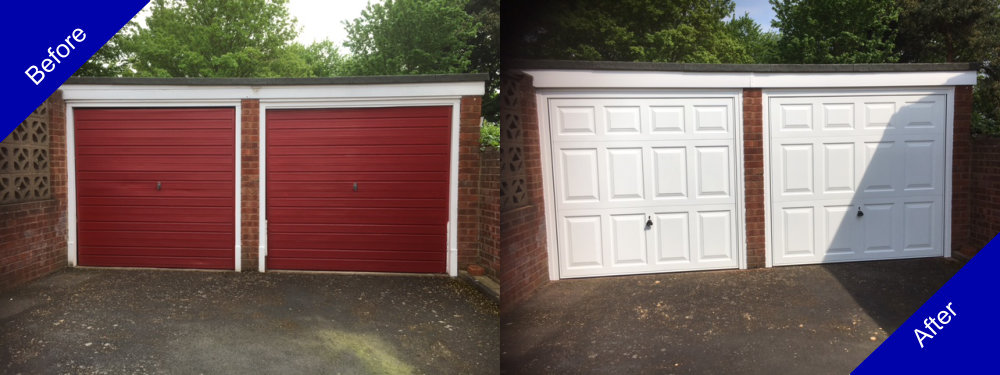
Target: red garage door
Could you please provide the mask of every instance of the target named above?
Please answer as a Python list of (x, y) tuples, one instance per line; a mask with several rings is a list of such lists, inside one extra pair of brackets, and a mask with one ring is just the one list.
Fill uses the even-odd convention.
[(78, 212), (78, 263), (85, 266), (114, 266), (233, 269), (234, 265), (234, 174), (235, 110), (231, 108), (173, 108), (169, 109), (78, 109), (74, 110)]
[(408, 107), (399, 108), (268, 110), (266, 115), (267, 137), (267, 174), (268, 266), (273, 269), (405, 272), (442, 273), (446, 271), (446, 226), (448, 219), (448, 189), (451, 107)]

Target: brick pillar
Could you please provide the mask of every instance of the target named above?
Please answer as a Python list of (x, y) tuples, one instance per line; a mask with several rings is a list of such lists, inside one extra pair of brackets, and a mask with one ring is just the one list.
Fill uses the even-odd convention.
[(967, 249), (970, 245), (970, 232), (971, 208), (970, 201), (972, 193), (971, 184), (971, 130), (972, 86), (955, 86), (953, 153), (952, 200), (952, 240), (951, 244), (953, 252), (958, 252), (967, 256), (974, 254), (977, 248)]
[(458, 267), (460, 271), (471, 265), (477, 263), (479, 248), (479, 207), (480, 143), (480, 123), (482, 98), (478, 96), (467, 96), (462, 98), (460, 108), (458, 191)]
[(260, 119), (259, 100), (253, 99), (243, 99), (241, 103), (241, 125), (240, 129), (242, 138), (241, 151), (241, 221), (242, 271), (247, 272), (256, 271), (258, 267), (259, 225), (259, 149), (259, 129)]
[(499, 152), (492, 150), (488, 150), (481, 153), (481, 166), (479, 180), (479, 188), (480, 200), (479, 204), (480, 214), (479, 245), (480, 249), (478, 257), (478, 264), (484, 267), (486, 275), (498, 281), (501, 267), (499, 252), (500, 240), (499, 220), (500, 206), (499, 196), (500, 162)]
[(745, 194), (747, 242), (747, 268), (760, 268), (765, 266), (765, 242), (764, 169), (762, 122), (762, 116), (763, 106), (761, 89), (743, 89), (744, 151)]
[(984, 246), (1000, 232), (1000, 137), (993, 137), (979, 134), (972, 142), (971, 174), (977, 177), (971, 181), (971, 213), (969, 246), (956, 256), (972, 257)]
[(55, 271), (64, 267), (68, 266), (67, 247), (67, 239), (68, 189), (68, 170), (66, 105), (61, 90), (56, 90), (48, 99), (50, 122), (50, 166), (51, 196), (55, 203), (54, 207), (55, 211), (49, 215), (53, 228), (52, 249), (49, 256), (49, 264), (44, 274)]
[(503, 72), (501, 80), (500, 107), (501, 147), (500, 223), (501, 293), (502, 297), (501, 310), (507, 311), (532, 295), (549, 280), (548, 257), (547, 250), (538, 117), (532, 77), (518, 72)]

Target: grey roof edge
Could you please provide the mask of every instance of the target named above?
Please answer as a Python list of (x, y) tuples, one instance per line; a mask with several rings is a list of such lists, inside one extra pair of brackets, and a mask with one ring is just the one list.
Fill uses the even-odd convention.
[(274, 86), (297, 85), (351, 85), (384, 84), (435, 83), (484, 82), (488, 80), (488, 73), (467, 73), (462, 74), (405, 75), (389, 76), (320, 77), (312, 78), (159, 78), (107, 77), (71, 77), (64, 83), (71, 85), (77, 84), (82, 85), (169, 85), (192, 86)]
[(594, 70), (617, 71), (660, 71), (717, 73), (721, 72), (744, 73), (833, 73), (856, 72), (924, 72), (947, 71), (973, 71), (979, 69), (980, 64), (973, 62), (951, 63), (902, 63), (880, 64), (713, 64), (601, 61), (541, 60), (514, 59), (503, 62), (503, 70)]

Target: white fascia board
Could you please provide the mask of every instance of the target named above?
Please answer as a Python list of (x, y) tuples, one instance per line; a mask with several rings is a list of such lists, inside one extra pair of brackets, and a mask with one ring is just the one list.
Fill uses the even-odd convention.
[(896, 87), (974, 85), (977, 81), (977, 73), (973, 71), (956, 71), (952, 72), (882, 72), (860, 73), (754, 73), (750, 88), (815, 88), (838, 87), (850, 88), (867, 87)]
[(864, 87), (899, 87), (972, 85), (976, 84), (977, 74), (973, 71), (936, 72), (884, 72), (778, 73), (728, 72), (680, 72), (658, 71), (609, 71), (587, 70), (527, 70), (523, 72), (533, 77), (533, 86), (540, 89), (607, 88), (611, 89), (618, 88), (804, 88), (837, 87), (849, 88)]
[(537, 88), (738, 88), (749, 87), (751, 81), (748, 73), (673, 72), (649, 71), (609, 71), (587, 70), (527, 70), (523, 72), (533, 77), (533, 86)]
[(361, 99), (416, 97), (443, 97), (482, 96), (485, 92), (484, 82), (448, 82), (443, 83), (375, 84), (341, 85), (298, 85), (276, 86), (181, 86), (159, 85), (108, 85), (68, 84), (61, 87), (64, 99), (68, 101), (148, 100), (227, 100), (250, 99), (284, 99), (289, 100), (312, 99)]

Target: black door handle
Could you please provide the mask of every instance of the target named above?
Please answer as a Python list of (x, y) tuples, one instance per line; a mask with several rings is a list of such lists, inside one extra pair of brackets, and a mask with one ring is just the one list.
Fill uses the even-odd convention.
[(645, 225), (645, 228), (648, 229), (652, 228), (653, 224), (651, 217), (648, 217), (647, 221)]
[(863, 217), (864, 215), (863, 211), (862, 210), (860, 205), (858, 208), (857, 215), (857, 217)]

